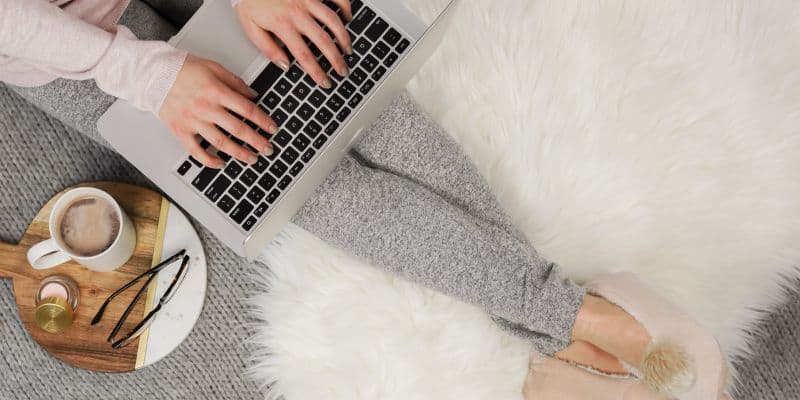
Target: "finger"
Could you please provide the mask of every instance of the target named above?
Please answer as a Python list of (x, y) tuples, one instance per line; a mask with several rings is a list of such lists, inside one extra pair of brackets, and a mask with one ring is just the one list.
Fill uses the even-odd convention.
[(265, 57), (277, 65), (285, 71), (289, 69), (290, 65), (289, 58), (283, 49), (268, 32), (251, 22), (244, 24), (245, 33), (248, 37)]
[(254, 98), (259, 94), (251, 89), (241, 78), (229, 71), (223, 66), (217, 63), (211, 63), (211, 69), (215, 76), (229, 87), (239, 93), (249, 98)]
[(332, 0), (334, 3), (338, 5), (347, 21), (351, 21), (353, 19), (351, 3), (351, 0)]
[[(287, 29), (277, 32), (279, 38), (284, 42), (297, 61), (301, 66), (312, 78), (317, 84), (326, 89), (332, 88), (332, 81), (322, 69), (314, 56), (302, 38), (299, 32), (295, 29)], [(314, 20), (309, 17), (308, 20)]]
[[(337, 73), (341, 76), (346, 76), (348, 73), (348, 68), (340, 51), (336, 46), (331, 38), (322, 28), (317, 21), (310, 17), (304, 18), (298, 21), (298, 26), (301, 32), (313, 42), (322, 52), (326, 58), (330, 61)], [(323, 5), (322, 7), (328, 8)]]
[[(272, 134), (278, 134), (278, 129), (277, 124), (268, 116), (264, 110), (259, 107), (252, 101), (231, 90), (223, 91), (220, 101), (225, 108), (252, 122), (263, 130)], [(258, 146), (254, 146), (256, 149), (261, 148)]]
[[(215, 124), (231, 134), (235, 137), (251, 146), (256, 152), (268, 155), (272, 154), (272, 145), (262, 136), (257, 133), (249, 126), (245, 122), (234, 116), (226, 110), (219, 108), (210, 113), (211, 121), (208, 122)], [(246, 156), (238, 152), (229, 154), (244, 162), (250, 163), (255, 161), (253, 157)], [(244, 149), (251, 155), (257, 155), (248, 149)]]
[(200, 146), (198, 142), (197, 134), (188, 131), (180, 134), (176, 135), (178, 139), (191, 156), (209, 168), (218, 169), (222, 168), (224, 165), (224, 161), (215, 156), (210, 155), (207, 151)]
[(236, 143), (222, 132), (216, 125), (205, 123), (198, 126), (197, 130), (211, 145), (241, 161), (250, 164), (257, 162), (257, 156), (243, 146)]
[(350, 37), (343, 24), (338, 14), (337, 14), (321, 2), (312, 3), (310, 11), (313, 16), (331, 30), (338, 41), (340, 50), (347, 54), (352, 54), (352, 45)]

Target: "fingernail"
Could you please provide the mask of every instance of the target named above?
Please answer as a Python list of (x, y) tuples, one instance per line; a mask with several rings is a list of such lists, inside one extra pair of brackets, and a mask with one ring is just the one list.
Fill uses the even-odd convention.
[(257, 97), (260, 94), (257, 91), (251, 88), (248, 88), (251, 96), (253, 98)]
[(353, 50), (352, 45), (348, 45), (346, 49), (346, 53), (347, 55), (351, 55), (353, 54)]
[(272, 155), (274, 151), (272, 146), (273, 145), (269, 144), (265, 146), (262, 152), (263, 155), (268, 156)]
[(281, 60), (282, 61), (278, 61), (277, 64), (279, 67), (280, 68), (285, 71), (288, 71), (290, 67), (288, 63), (288, 62)]
[(258, 161), (258, 157), (255, 155), (250, 155), (248, 158), (248, 163), (250, 164), (254, 164)]
[(323, 81), (321, 85), (321, 87), (325, 88), (326, 89), (331, 89), (332, 87), (332, 81), (328, 78), (326, 77)]
[(273, 135), (274, 135), (278, 133), (278, 129), (277, 125), (273, 124), (269, 126), (268, 132)]

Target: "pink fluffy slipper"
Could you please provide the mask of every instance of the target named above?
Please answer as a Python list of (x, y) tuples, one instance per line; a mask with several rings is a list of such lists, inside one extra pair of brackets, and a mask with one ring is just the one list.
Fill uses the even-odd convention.
[(640, 322), (648, 332), (652, 339), (639, 366), (628, 366), (632, 372), (653, 389), (669, 396), (685, 400), (711, 400), (723, 398), (728, 382), (727, 361), (714, 337), (690, 316), (673, 304), (657, 294), (630, 272), (606, 275), (585, 285), (588, 292), (604, 298), (622, 308)]

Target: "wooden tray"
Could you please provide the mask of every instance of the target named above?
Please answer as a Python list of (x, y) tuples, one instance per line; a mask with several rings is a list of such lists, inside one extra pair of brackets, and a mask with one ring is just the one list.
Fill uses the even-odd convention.
[[(108, 295), (127, 282), (153, 265), (153, 260), (160, 260), (161, 245), (167, 217), (162, 217), (162, 210), (169, 208), (169, 202), (159, 194), (151, 190), (129, 184), (109, 182), (95, 182), (76, 186), (90, 186), (104, 190), (113, 196), (135, 223), (138, 242), (133, 255), (127, 264), (112, 272), (94, 272), (72, 261), (50, 269), (36, 270), (29, 266), (26, 256), (27, 251), (32, 245), (49, 238), (48, 220), (51, 209), (63, 191), (52, 198), (39, 212), (17, 245), (0, 243), (0, 277), (12, 279), (14, 293), (20, 317), (29, 333), (45, 350), (58, 359), (76, 367), (103, 372), (117, 372), (132, 371), (140, 366), (143, 349), (139, 345), (139, 339), (122, 349), (112, 349), (106, 338), (140, 286), (128, 290), (111, 302), (99, 324), (90, 327), (89, 322)], [(76, 281), (80, 291), (80, 303), (75, 313), (73, 324), (62, 334), (47, 333), (36, 326), (34, 315), (35, 309), (34, 296), (41, 280), (53, 274), (65, 274)], [(143, 318), (146, 302), (140, 301), (136, 305), (121, 332), (128, 331)]]

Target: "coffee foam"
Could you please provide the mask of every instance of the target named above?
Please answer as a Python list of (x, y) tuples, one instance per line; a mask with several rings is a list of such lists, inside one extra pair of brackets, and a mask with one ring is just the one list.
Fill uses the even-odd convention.
[(66, 207), (64, 212), (60, 219), (59, 226), (60, 239), (72, 254), (84, 257), (100, 254), (112, 245), (119, 233), (120, 223), (115, 207), (107, 200), (97, 197), (86, 197), (76, 200)]

